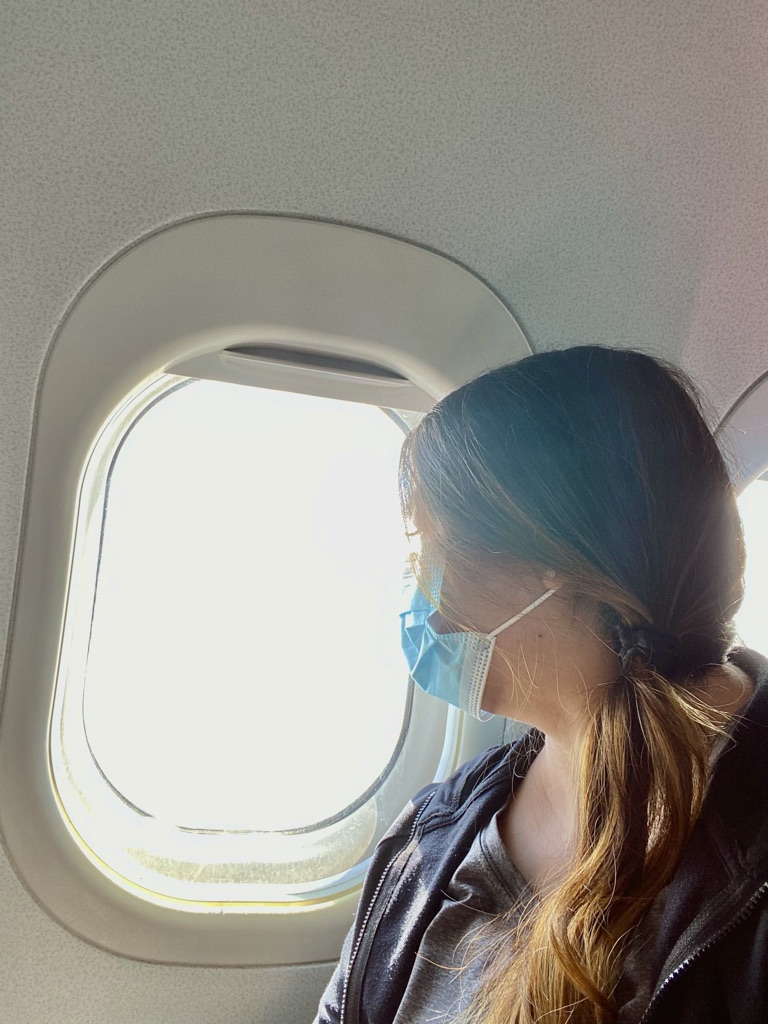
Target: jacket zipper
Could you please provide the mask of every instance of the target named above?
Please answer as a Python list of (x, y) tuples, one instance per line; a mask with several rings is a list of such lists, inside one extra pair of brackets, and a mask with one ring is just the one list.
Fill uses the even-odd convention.
[[(343, 988), (339, 1024), (359, 1024), (359, 1001), (362, 985), (362, 971), (358, 969), (354, 987), (351, 983), (353, 970), (361, 951), (365, 939), (367, 947), (365, 953), (366, 961), (372, 939), (370, 938), (371, 932), (365, 933), (377, 899), (394, 863), (411, 844), (425, 810), (430, 805), (428, 801), (415, 817), (405, 842), (386, 865), (372, 894), (355, 943), (350, 955)], [(349, 1007), (354, 1011), (354, 1018), (347, 1018)]]
[(398, 858), (409, 846), (414, 838), (421, 814), (415, 818), (406, 842), (389, 861), (381, 875), (372, 895), (364, 917), (354, 946), (350, 954), (349, 961), (344, 983), (340, 1017), (340, 1024), (346, 1024), (348, 1003), (354, 1009), (355, 1015), (353, 1024), (358, 1024), (359, 1016), (359, 999), (362, 983), (362, 972), (358, 970), (357, 977), (361, 979), (352, 987), (351, 982), (353, 969), (360, 954), (364, 939), (368, 940), (366, 944), (370, 947), (369, 933), (365, 933), (376, 902), (393, 865)]
[[(355, 943), (350, 955), (343, 988), (339, 1024), (359, 1024), (359, 1002), (365, 963), (362, 970), (357, 971), (354, 985), (351, 984), (353, 969), (356, 964), (358, 957), (362, 955), (362, 948), (364, 939), (367, 947), (364, 952), (366, 961), (372, 939), (372, 932), (366, 932), (377, 899), (394, 863), (412, 843), (420, 822), (429, 804), (428, 800), (415, 818), (405, 842), (386, 865), (372, 894)], [(489, 776), (501, 766), (497, 764), (489, 774)], [(354, 1011), (354, 1017), (347, 1017), (349, 1011)]]
[(677, 966), (667, 977), (656, 992), (638, 1024), (645, 1024), (671, 982), (676, 978), (695, 960), (740, 924), (753, 911), (760, 901), (768, 892), (768, 882), (764, 882), (753, 895), (737, 915), (702, 946), (697, 949)]

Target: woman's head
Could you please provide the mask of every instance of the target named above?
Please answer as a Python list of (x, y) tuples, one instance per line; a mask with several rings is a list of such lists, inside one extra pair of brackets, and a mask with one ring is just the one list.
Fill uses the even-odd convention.
[(732, 640), (732, 618), (741, 600), (744, 550), (741, 528), (727, 469), (702, 413), (692, 385), (679, 370), (639, 352), (586, 346), (537, 354), (481, 375), (440, 401), (407, 438), (401, 459), (401, 489), (404, 511), (420, 533), (424, 549), (446, 565), (442, 613), (448, 621), (484, 631), (498, 611), (501, 621), (514, 612), (515, 602), (541, 588), (545, 571), (554, 569), (562, 591), (519, 629), (527, 635), (540, 622), (548, 623), (569, 604), (570, 619), (599, 634), (618, 651), (627, 627), (646, 625), (681, 642), (674, 675), (686, 675), (708, 663), (721, 662)]

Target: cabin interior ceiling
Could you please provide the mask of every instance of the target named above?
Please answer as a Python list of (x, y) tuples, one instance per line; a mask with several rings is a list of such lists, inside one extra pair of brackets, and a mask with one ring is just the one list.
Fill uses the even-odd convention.
[[(2, 200), (0, 325), (4, 356), (0, 387), (0, 631), (4, 637), (10, 611), (35, 394), (44, 357), (63, 313), (94, 272), (136, 239), (176, 221), (219, 211), (250, 211), (312, 216), (377, 229), (429, 246), (465, 264), (491, 285), (517, 317), (534, 350), (575, 342), (638, 346), (678, 361), (698, 376), (721, 415), (768, 366), (768, 7), (763, 0), (572, 0), (420, 0), (256, 0), (250, 4), (228, 0), (6, 0), (0, 13)], [(245, 970), (177, 969), (122, 960), (76, 939), (47, 917), (24, 891), (5, 857), (0, 857), (0, 989), (16, 1023), (45, 1022), (289, 1021), (308, 1020), (330, 966), (300, 968), (308, 988), (280, 968)]]

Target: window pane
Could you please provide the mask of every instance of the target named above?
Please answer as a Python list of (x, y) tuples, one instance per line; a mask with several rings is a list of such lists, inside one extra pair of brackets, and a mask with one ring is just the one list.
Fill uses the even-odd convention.
[(745, 644), (762, 653), (768, 653), (768, 479), (757, 479), (751, 483), (739, 497), (738, 504), (745, 532), (747, 555), (745, 578), (745, 599), (735, 621), (739, 635)]
[(370, 406), (198, 380), (168, 393), (138, 420), (120, 448), (111, 470), (84, 696), (85, 727), (93, 756), (112, 786), (134, 807), (169, 824), (201, 829), (275, 830), (305, 827), (340, 812), (374, 783), (393, 753), (403, 722), (408, 674), (399, 648), (400, 570), (407, 555), (397, 493), (397, 463), (403, 433), (382, 410)]

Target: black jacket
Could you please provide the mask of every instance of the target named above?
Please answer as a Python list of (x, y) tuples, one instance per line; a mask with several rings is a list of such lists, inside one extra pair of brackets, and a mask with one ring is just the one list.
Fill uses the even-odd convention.
[[(726, 1024), (768, 1024), (768, 660), (753, 651), (734, 651), (728, 658), (755, 678), (758, 686), (733, 732), (734, 742), (718, 757), (701, 815), (668, 888), (665, 910), (654, 948), (648, 954), (658, 981), (641, 1024)], [(401, 1002), (424, 931), (441, 905), (443, 889), (467, 853), (476, 834), (507, 801), (516, 781), (522, 778), (543, 744), (543, 734), (532, 729), (516, 745), (492, 748), (464, 766), (442, 784), (429, 786), (418, 794), (379, 843), (366, 879), (353, 928), (351, 946), (336, 970), (322, 1000), (316, 1024), (390, 1024)]]

